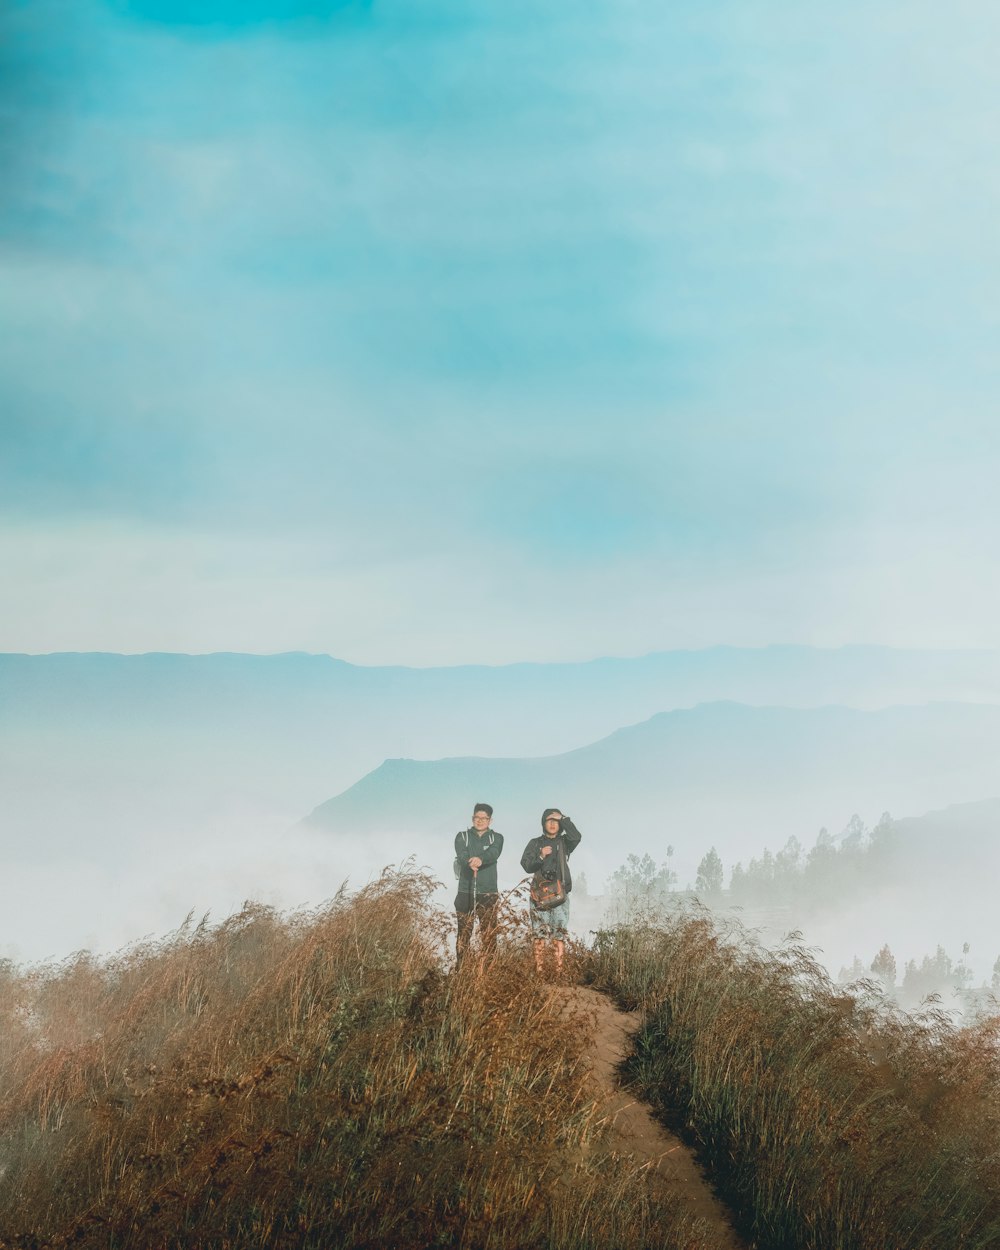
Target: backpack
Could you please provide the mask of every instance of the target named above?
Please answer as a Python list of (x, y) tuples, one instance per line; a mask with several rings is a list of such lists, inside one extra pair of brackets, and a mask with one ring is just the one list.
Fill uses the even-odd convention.
[[(456, 856), (453, 862), (453, 867), (455, 879), (460, 880), (462, 869), (467, 866), (467, 859), (463, 860)], [(465, 850), (469, 850), (469, 830), (459, 831), (460, 835), (464, 837)], [(484, 844), (484, 848), (494, 845), (494, 834), (490, 829), (488, 838)]]
[(563, 879), (564, 872), (565, 856), (562, 837), (558, 837), (554, 855), (557, 862), (557, 872), (555, 876), (547, 875), (551, 870), (537, 870), (533, 875), (530, 886), (530, 896), (532, 905), (536, 911), (549, 911), (563, 904), (567, 898), (567, 893)]

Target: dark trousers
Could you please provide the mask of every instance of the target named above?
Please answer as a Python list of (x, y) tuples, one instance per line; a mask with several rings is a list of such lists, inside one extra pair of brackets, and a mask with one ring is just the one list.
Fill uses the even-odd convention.
[[(498, 895), (492, 894), (480, 894), (476, 899), (475, 910), (456, 910), (458, 928), (457, 932), (456, 949), (457, 963), (461, 963), (471, 940), (474, 925), (478, 917), (481, 947), (484, 954), (491, 954), (496, 950), (497, 934), (497, 915)], [(469, 901), (470, 907), (472, 902), (471, 896)]]

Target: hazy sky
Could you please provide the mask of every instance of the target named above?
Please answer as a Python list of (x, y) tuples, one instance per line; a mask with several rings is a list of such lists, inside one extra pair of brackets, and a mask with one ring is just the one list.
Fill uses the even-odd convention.
[(987, 1), (867, 0), (835, 5), (788, 0), (598, 0), (577, 6), (505, 0), (113, 0), (19, 0), (0, 9), (0, 650), (317, 650), (368, 663), (569, 658), (718, 643), (871, 641), (930, 646), (994, 645), (1000, 608), (997, 398), (1000, 366), (1000, 81), (996, 73), (1000, 11)]

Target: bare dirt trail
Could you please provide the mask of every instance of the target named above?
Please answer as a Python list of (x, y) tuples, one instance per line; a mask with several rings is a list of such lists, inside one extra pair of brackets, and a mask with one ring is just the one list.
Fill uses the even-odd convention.
[(655, 1119), (649, 1107), (621, 1088), (616, 1069), (630, 1051), (632, 1037), (640, 1025), (639, 1014), (620, 1012), (606, 995), (586, 987), (572, 986), (560, 990), (568, 1009), (588, 1014), (595, 1022), (591, 1060), (594, 1077), (609, 1099), (607, 1113), (615, 1150), (621, 1155), (631, 1155), (645, 1168), (650, 1189), (704, 1223), (721, 1250), (748, 1250), (747, 1245), (735, 1232), (728, 1212), (712, 1190), (688, 1147)]

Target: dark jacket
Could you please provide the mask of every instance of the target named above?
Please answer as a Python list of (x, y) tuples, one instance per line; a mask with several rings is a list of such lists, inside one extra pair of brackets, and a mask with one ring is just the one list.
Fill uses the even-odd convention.
[[(561, 825), (561, 831), (554, 838), (544, 834), (529, 841), (521, 858), (521, 865), (526, 873), (542, 872), (546, 876), (556, 877), (559, 869), (559, 857), (557, 851), (557, 844), (561, 844), (563, 852), (563, 863), (562, 878), (567, 894), (572, 891), (572, 880), (568, 861), (568, 857), (581, 841), (581, 835), (572, 820), (564, 816)], [(552, 846), (552, 855), (541, 857), (541, 848), (546, 845)]]
[(489, 828), (481, 836), (474, 826), (455, 835), (455, 855), (460, 867), (455, 908), (462, 910), (470, 910), (473, 891), (473, 871), (468, 865), (468, 859), (476, 857), (482, 860), (475, 884), (476, 897), (498, 893), (497, 874), (497, 861), (503, 849), (503, 835)]

